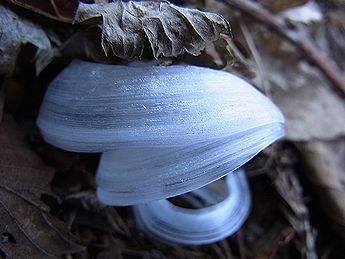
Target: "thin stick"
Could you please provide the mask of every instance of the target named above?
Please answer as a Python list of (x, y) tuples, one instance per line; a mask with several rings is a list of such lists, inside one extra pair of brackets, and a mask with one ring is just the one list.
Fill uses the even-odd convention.
[(311, 64), (315, 65), (332, 84), (337, 91), (345, 97), (345, 79), (335, 62), (317, 47), (304, 30), (298, 27), (292, 27), (281, 17), (273, 14), (259, 5), (253, 2), (240, 0), (217, 0), (239, 11), (243, 14), (251, 17), (258, 21), (288, 41), (301, 51), (302, 51)]

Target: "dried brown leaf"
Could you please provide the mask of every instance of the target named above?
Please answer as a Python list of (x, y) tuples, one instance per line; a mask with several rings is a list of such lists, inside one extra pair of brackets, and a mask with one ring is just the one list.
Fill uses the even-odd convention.
[(83, 248), (73, 242), (73, 238), (67, 229), (66, 225), (50, 215), (48, 208), (40, 199), (41, 193), (50, 193), (50, 189), (49, 185), (53, 175), (52, 169), (44, 165), (44, 164), (27, 145), (24, 138), (22, 137), (15, 124), (10, 118), (6, 117), (0, 125), (0, 176), (1, 180), (0, 185), (0, 235), (2, 235), (2, 242), (0, 242), (0, 250), (10, 258), (54, 258), (62, 255), (68, 253), (80, 251)]
[(56, 53), (55, 52), (46, 34), (41, 26), (25, 18), (20, 16), (7, 7), (0, 5), (0, 33), (0, 75), (11, 75), (15, 69), (18, 55), (24, 46), (32, 45), (35, 49), (35, 55), (32, 57), (25, 57), (28, 59), (34, 59), (37, 74), (42, 71), (45, 67), (52, 59)]
[(142, 56), (145, 47), (149, 44), (156, 59), (162, 56), (167, 57), (173, 57), (187, 53), (194, 55), (199, 55), (201, 51), (210, 43), (218, 39), (222, 34), (230, 36), (230, 27), (227, 21), (219, 15), (194, 9), (182, 8), (166, 2), (162, 2), (158, 0), (150, 1), (117, 1), (107, 4), (92, 4), (94, 5), (80, 3), (75, 19), (75, 23), (91, 22), (92, 19), (102, 20), (102, 46), (106, 54), (111, 50), (117, 56), (124, 59), (130, 59)]
[(48, 17), (55, 20), (71, 23), (73, 21), (78, 4), (79, 1), (75, 0), (48, 0), (44, 1), (30, 0), (6, 0), (14, 4), (25, 8), (32, 11)]
[(282, 110), (286, 118), (287, 132), (287, 138), (291, 140), (297, 141), (315, 139), (330, 140), (345, 135), (345, 104), (341, 98), (335, 93), (322, 85), (322, 80), (318, 76), (312, 77), (308, 77), (308, 74), (304, 74), (305, 76), (303, 86), (299, 88), (294, 88), (287, 91), (277, 88), (273, 95), (273, 99)]

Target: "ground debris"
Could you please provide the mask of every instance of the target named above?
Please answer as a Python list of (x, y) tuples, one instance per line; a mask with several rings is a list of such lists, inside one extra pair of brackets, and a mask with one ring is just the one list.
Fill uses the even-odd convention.
[(51, 192), (49, 184), (54, 174), (52, 168), (47, 167), (29, 147), (12, 119), (6, 116), (0, 126), (0, 175), (1, 179), (0, 188), (0, 216), (1, 220), (0, 225), (0, 230), (3, 240), (0, 244), (0, 251), (10, 258), (53, 258), (64, 254), (82, 251), (83, 247), (76, 244), (75, 239), (69, 232), (65, 224), (57, 219), (50, 215), (48, 206), (40, 200), (41, 194), (50, 194)]

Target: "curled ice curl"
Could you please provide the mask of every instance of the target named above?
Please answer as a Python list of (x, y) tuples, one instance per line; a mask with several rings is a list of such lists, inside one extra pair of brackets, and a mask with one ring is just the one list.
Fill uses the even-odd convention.
[[(250, 207), (250, 193), (244, 171), (241, 169), (228, 174), (225, 179), (228, 191), (227, 195), (208, 186), (197, 190), (185, 196), (184, 199), (189, 201), (193, 205), (198, 208), (194, 209), (182, 207), (176, 205), (167, 200), (161, 200), (145, 204), (134, 206), (135, 215), (140, 227), (153, 238), (157, 238), (161, 241), (170, 243), (171, 242), (192, 245), (196, 245), (207, 244), (219, 241), (235, 233), (242, 225), (248, 216)], [(205, 203), (205, 206), (199, 203)]]
[(132, 67), (98, 64), (80, 61), (74, 61), (51, 83), (46, 93), (37, 122), (43, 136), (46, 141), (63, 149), (80, 152), (103, 152), (97, 174), (97, 193), (102, 202), (112, 205), (132, 205), (170, 197), (194, 190), (220, 178), (241, 166), (263, 149), (284, 135), (284, 118), (275, 105), (267, 98), (244, 80), (232, 74), (207, 68), (192, 66), (144, 67)]

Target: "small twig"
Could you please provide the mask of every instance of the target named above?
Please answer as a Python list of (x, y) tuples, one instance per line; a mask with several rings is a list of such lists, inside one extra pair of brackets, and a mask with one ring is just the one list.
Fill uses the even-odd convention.
[(286, 20), (279, 16), (273, 14), (256, 3), (250, 1), (236, 0), (217, 0), (239, 11), (243, 14), (251, 17), (258, 21), (288, 41), (301, 51), (306, 56), (310, 63), (315, 65), (333, 85), (335, 89), (345, 97), (345, 79), (340, 70), (333, 60), (318, 48), (303, 29), (298, 27), (291, 27), (291, 24), (287, 23)]

